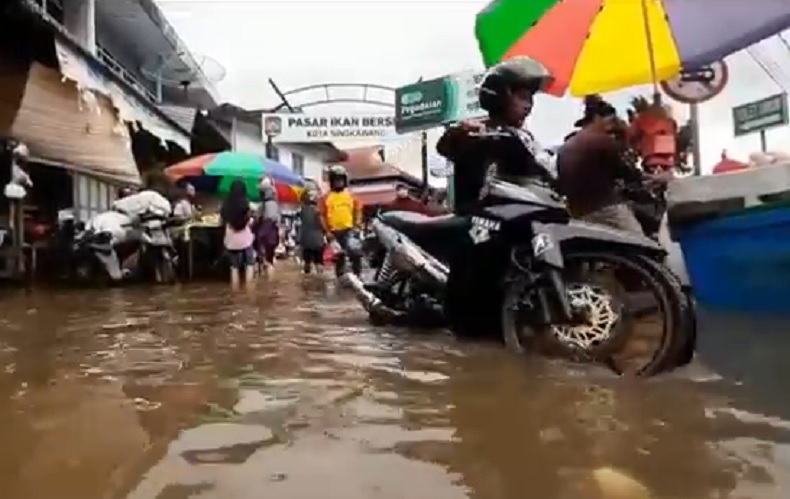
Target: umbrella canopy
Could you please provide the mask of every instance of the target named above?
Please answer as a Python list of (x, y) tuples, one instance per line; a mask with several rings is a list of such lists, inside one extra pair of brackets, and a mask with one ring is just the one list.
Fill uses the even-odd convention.
[(257, 185), (261, 177), (268, 176), (273, 180), (277, 192), (278, 200), (285, 203), (297, 203), (300, 198), (304, 184), (304, 180), (285, 166), (281, 164), (254, 154), (238, 152), (222, 152), (198, 156), (176, 164), (165, 169), (164, 173), (174, 182), (186, 180), (193, 184), (197, 190), (216, 192), (225, 195), (234, 179), (239, 179), (244, 182), (251, 200), (258, 201), (259, 197)]
[(790, 26), (790, 2), (786, 0), (538, 0), (493, 0), (477, 17), (475, 31), (486, 67), (516, 56), (528, 56), (543, 63), (557, 79), (548, 93), (561, 96), (569, 88), (572, 95), (581, 96), (612, 91), (635, 85), (653, 83), (675, 77), (682, 68), (695, 68), (720, 60), (726, 56), (776, 34)]

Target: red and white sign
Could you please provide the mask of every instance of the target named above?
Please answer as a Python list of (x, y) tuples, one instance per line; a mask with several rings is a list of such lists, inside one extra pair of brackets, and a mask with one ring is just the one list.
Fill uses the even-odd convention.
[(697, 104), (710, 100), (722, 92), (728, 81), (728, 67), (722, 60), (699, 70), (684, 71), (673, 79), (661, 82), (661, 88), (666, 95), (676, 101), (687, 104)]

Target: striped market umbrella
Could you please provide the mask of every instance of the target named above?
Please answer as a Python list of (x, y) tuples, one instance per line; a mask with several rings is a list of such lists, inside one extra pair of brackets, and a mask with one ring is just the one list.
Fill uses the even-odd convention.
[(654, 83), (677, 76), (682, 68), (697, 68), (714, 62), (780, 32), (790, 26), (790, 2), (786, 0), (494, 0), (477, 16), (475, 32), (486, 67), (513, 57), (527, 56), (540, 62), (550, 70), (556, 79), (548, 93), (561, 96), (569, 89), (572, 95), (581, 96), (617, 90), (636, 85)]
[(298, 203), (305, 184), (304, 180), (285, 166), (277, 162), (254, 154), (239, 152), (221, 152), (194, 157), (166, 168), (164, 172), (172, 182), (187, 181), (200, 191), (216, 192), (222, 195), (226, 195), (233, 181), (239, 178), (244, 182), (251, 200), (259, 201), (258, 181), (266, 175), (273, 180), (276, 189), (279, 203)]

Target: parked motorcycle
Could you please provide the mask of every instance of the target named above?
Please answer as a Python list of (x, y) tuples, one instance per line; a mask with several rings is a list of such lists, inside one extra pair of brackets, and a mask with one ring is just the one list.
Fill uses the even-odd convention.
[[(162, 283), (173, 283), (176, 279), (176, 271), (177, 253), (167, 230), (171, 223), (168, 219), (152, 216), (136, 222), (128, 222), (124, 224), (130, 236), (121, 240), (114, 239), (112, 232), (84, 226), (74, 237), (72, 252), (72, 268), (74, 277), (83, 282), (95, 282), (100, 281), (119, 282), (136, 279)], [(124, 265), (124, 261), (132, 263)]]
[(464, 216), (429, 217), (412, 213), (390, 212), (373, 219), (371, 227), (380, 245), (379, 257), (372, 262), (376, 270), (373, 282), (365, 283), (351, 273), (343, 277), (376, 323), (449, 325), (458, 336), (487, 331), (500, 335), (511, 350), (521, 353), (531, 351), (602, 363), (617, 373), (650, 376), (677, 366), (693, 341), (691, 335), (693, 315), (680, 289), (678, 281), (662, 263), (666, 253), (660, 245), (646, 237), (570, 219), (563, 200), (551, 187), (551, 175), (545, 170), (525, 179), (498, 179), (496, 171), (514, 171), (514, 162), (534, 161), (534, 145), (530, 136), (517, 129), (496, 129), (479, 134), (479, 140), (488, 142), (491, 152), (489, 173), (476, 210)]
[[(96, 215), (86, 224), (81, 224), (73, 228), (68, 246), (71, 250), (69, 267), (73, 277), (83, 282), (107, 281), (114, 283), (135, 279), (139, 279), (162, 283), (175, 282), (177, 253), (168, 231), (168, 227), (181, 222), (170, 218), (170, 202), (155, 191), (142, 191), (114, 202), (113, 209)], [(64, 219), (60, 232), (61, 247), (65, 247), (71, 222)]]

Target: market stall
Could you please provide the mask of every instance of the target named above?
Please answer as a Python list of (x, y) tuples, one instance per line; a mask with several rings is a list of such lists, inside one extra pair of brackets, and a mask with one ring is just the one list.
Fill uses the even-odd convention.
[[(279, 203), (283, 205), (295, 205), (299, 203), (306, 182), (302, 178), (280, 163), (253, 154), (238, 152), (224, 152), (197, 156), (164, 169), (166, 176), (174, 183), (190, 182), (199, 192), (216, 194), (221, 199), (228, 193), (232, 181), (239, 179), (246, 185), (249, 200), (254, 203), (260, 200), (258, 185), (261, 178), (268, 177), (273, 181)], [(196, 242), (202, 243), (212, 264), (222, 256), (222, 234), (219, 216), (216, 207), (208, 212), (203, 213), (200, 219), (187, 223), (174, 234), (184, 247), (186, 274), (190, 279), (194, 276)]]

